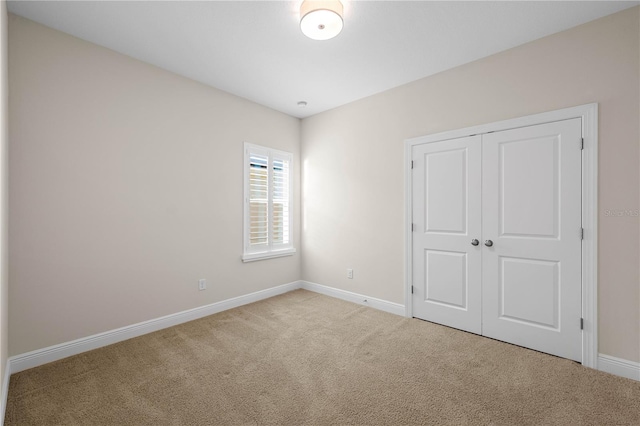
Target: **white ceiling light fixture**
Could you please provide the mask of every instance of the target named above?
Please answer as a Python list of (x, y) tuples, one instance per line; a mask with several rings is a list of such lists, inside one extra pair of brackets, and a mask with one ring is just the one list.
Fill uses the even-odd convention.
[(340, 0), (304, 0), (301, 5), (300, 10), (300, 17), (301, 15), (300, 25), (302, 32), (308, 37), (315, 40), (327, 40), (336, 36), (342, 31), (343, 25), (343, 6)]

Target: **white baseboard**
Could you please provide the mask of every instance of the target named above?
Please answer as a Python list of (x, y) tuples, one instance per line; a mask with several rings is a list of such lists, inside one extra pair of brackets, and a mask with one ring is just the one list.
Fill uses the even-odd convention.
[(272, 297), (301, 288), (329, 296), (356, 303), (399, 315), (404, 315), (404, 306), (399, 304), (317, 284), (303, 281), (296, 281), (290, 283), (192, 309), (86, 337), (22, 354), (10, 357), (7, 362), (7, 373), (3, 385), (5, 401), (10, 375), (22, 371), (85, 352), (146, 334), (214, 314), (237, 307)]
[(626, 360), (603, 354), (599, 354), (598, 359), (598, 370), (635, 380), (640, 381), (640, 363)]
[(405, 316), (405, 309), (404, 305), (399, 304), (351, 292), (322, 285), (306, 281), (301, 281), (301, 288), (314, 292), (351, 302), (370, 307), (390, 313), (402, 316)]
[(302, 283), (298, 281), (256, 292), (173, 314), (94, 335), (68, 342), (33, 351), (8, 358), (8, 363), (11, 373), (15, 373), (74, 355), (163, 329), (244, 305), (275, 296), (300, 288)]
[(8, 396), (9, 385), (10, 381), (10, 377), (12, 373), (11, 368), (11, 363), (9, 359), (7, 359), (4, 377), (2, 383), (1, 393), (0, 398), (1, 398), (0, 405), (0, 425), (4, 425), (4, 421)]

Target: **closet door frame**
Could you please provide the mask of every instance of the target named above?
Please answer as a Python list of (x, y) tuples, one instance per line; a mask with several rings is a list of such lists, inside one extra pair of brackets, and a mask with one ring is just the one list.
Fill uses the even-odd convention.
[(582, 316), (583, 320), (582, 347), (582, 365), (597, 369), (598, 349), (597, 331), (598, 327), (597, 314), (597, 242), (598, 168), (598, 103), (593, 103), (574, 107), (450, 131), (413, 138), (405, 140), (404, 164), (405, 174), (404, 190), (405, 202), (405, 250), (404, 254), (405, 264), (405, 317), (413, 318), (411, 291), (413, 283), (412, 270), (412, 162), (412, 147), (416, 145), (524, 127), (575, 118), (581, 118), (583, 143), (582, 158), (582, 224), (584, 231), (584, 237), (582, 241)]

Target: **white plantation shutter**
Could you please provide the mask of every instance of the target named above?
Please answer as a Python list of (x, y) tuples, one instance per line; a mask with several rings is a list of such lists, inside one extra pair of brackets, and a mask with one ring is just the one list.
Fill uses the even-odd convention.
[(291, 210), (292, 206), (291, 181), (292, 159), (291, 154), (245, 143), (245, 214), (244, 251), (243, 260), (248, 261), (271, 257), (293, 254), (295, 250), (292, 245), (292, 217)]
[(273, 219), (272, 223), (273, 231), (273, 244), (289, 244), (289, 230), (290, 208), (289, 204), (290, 192), (289, 194), (290, 163), (289, 159), (274, 157), (272, 167), (273, 177), (272, 181), (273, 183), (273, 213), (272, 215)]
[(267, 155), (250, 154), (249, 165), (249, 246), (253, 248), (260, 247), (267, 247), (269, 240), (268, 234), (269, 226), (269, 204), (269, 159)]

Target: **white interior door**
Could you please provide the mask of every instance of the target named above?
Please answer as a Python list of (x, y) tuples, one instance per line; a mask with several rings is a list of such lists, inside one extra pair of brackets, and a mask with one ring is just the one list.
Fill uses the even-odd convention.
[(481, 144), (480, 135), (414, 146), (412, 151), (413, 169), (412, 177), (413, 217), (414, 228), (413, 237), (413, 284), (412, 307), (414, 316), (475, 333), (481, 333), (481, 257), (482, 245), (471, 245), (472, 239), (480, 239), (481, 217), (479, 213), (481, 208)]
[(435, 322), (582, 362), (582, 339), (581, 322), (582, 290), (581, 263), (582, 255), (581, 234), (582, 201), (581, 118), (412, 146), (412, 222), (412, 309), (415, 317)]
[(483, 335), (578, 361), (582, 361), (581, 297), (581, 119), (573, 119), (483, 135), (483, 221), (483, 239), (494, 243), (489, 247), (483, 245), (482, 279), (483, 293)]

